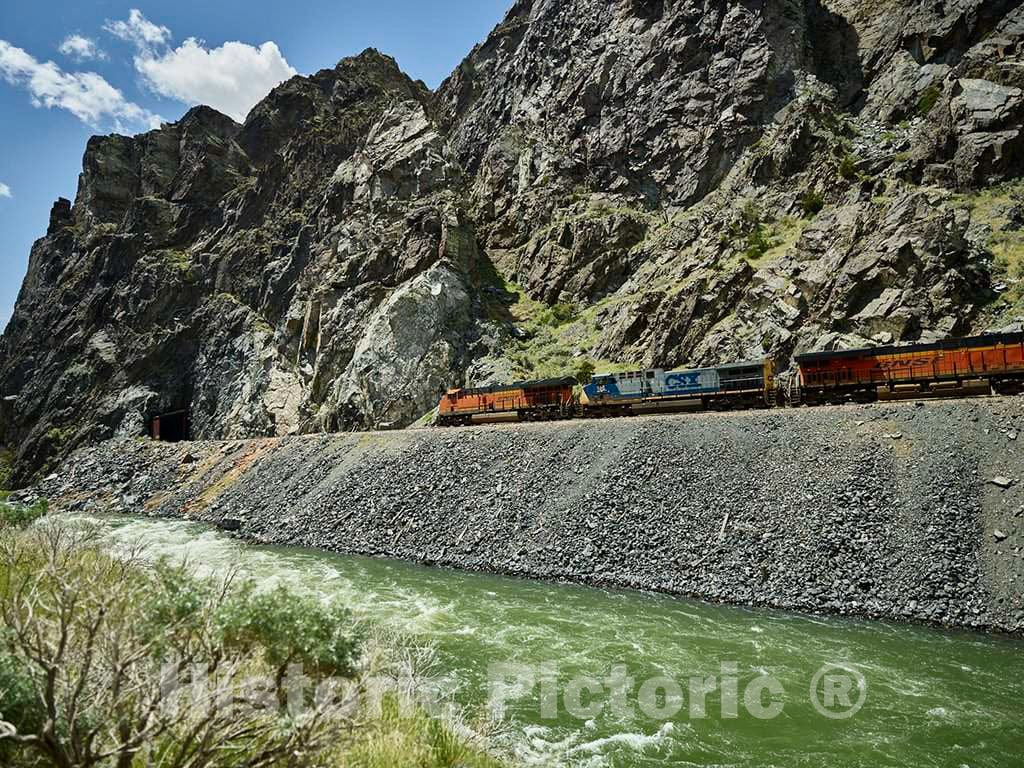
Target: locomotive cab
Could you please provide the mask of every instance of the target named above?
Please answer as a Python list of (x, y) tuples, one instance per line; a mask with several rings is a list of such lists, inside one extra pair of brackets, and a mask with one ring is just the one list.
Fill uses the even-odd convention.
[(580, 404), (585, 407), (590, 405), (599, 403), (617, 395), (618, 391), (618, 380), (615, 374), (597, 374), (592, 377), (590, 382), (583, 385), (580, 397)]

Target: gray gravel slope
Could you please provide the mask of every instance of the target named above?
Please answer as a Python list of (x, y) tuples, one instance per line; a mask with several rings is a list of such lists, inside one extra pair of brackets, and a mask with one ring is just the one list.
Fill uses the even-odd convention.
[[(601, 421), (304, 437), (242, 442), (163, 445), (139, 441), (113, 442), (80, 451), (38, 489), (64, 510), (95, 509), (241, 523), (241, 534), (252, 540), (406, 559), (444, 566), (674, 593), (715, 601), (1020, 632), (1024, 629), (1024, 516), (1024, 398), (996, 399), (785, 411), (667, 416)], [(999, 476), (1014, 481), (1007, 489), (990, 482)]]

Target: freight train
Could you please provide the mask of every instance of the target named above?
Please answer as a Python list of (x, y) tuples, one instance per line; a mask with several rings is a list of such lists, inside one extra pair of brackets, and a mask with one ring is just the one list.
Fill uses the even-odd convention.
[(789, 407), (929, 397), (960, 397), (992, 393), (1017, 394), (1024, 390), (1024, 333), (988, 335), (934, 343), (803, 354), (796, 357), (796, 375), (777, 377), (772, 360), (748, 361), (695, 370), (667, 371), (660, 369), (594, 375), (577, 395), (575, 378), (560, 378), (479, 388), (449, 390), (440, 402), (437, 423), (442, 426), (468, 425), (491, 418), (507, 418), (523, 421), (620, 416), (688, 409), (714, 410)]

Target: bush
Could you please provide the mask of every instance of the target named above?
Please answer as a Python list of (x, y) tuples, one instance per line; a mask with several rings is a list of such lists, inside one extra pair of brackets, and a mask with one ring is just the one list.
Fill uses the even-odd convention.
[(800, 206), (805, 216), (812, 218), (822, 211), (825, 205), (824, 196), (820, 193), (812, 190), (806, 193), (801, 199)]
[(74, 427), (68, 426), (63, 427), (53, 427), (45, 433), (45, 438), (51, 445), (57, 449), (61, 449), (71, 441), (75, 435), (75, 431)]
[(918, 102), (918, 114), (923, 117), (928, 115), (934, 108), (942, 94), (941, 90), (935, 86), (929, 86), (922, 94)]
[(48, 514), (48, 501), (40, 500), (29, 506), (4, 501), (0, 502), (0, 527), (5, 527), (23, 528), (40, 519)]
[(585, 359), (578, 363), (574, 371), (574, 375), (579, 384), (584, 385), (589, 384), (596, 371), (596, 367), (592, 361)]
[(842, 158), (839, 165), (838, 172), (840, 177), (848, 181), (855, 181), (858, 176), (856, 168), (858, 160), (855, 156), (848, 154)]
[[(46, 720), (46, 713), (35, 693), (35, 688), (32, 680), (24, 666), (15, 658), (7, 653), (0, 646), (0, 705), (0, 721), (8, 723), (19, 733), (38, 733), (43, 727)], [(2, 738), (2, 725), (0, 725), (0, 764), (10, 765), (17, 753), (14, 744)]]
[(538, 324), (556, 328), (571, 322), (576, 319), (578, 313), (577, 309), (574, 305), (566, 303), (558, 303), (546, 308), (538, 315)]
[[(0, 702), (0, 744), (6, 744), (5, 766), (60, 765), (87, 768), (114, 765), (216, 766), (259, 764), (311, 765), (352, 722), (336, 700), (316, 700), (308, 690), (301, 715), (292, 716), (270, 702), (291, 703), (279, 672), (267, 664), (311, 658), (317, 663), (301, 672), (315, 684), (324, 670), (351, 673), (356, 650), (347, 616), (281, 591), (260, 597), (250, 583), (199, 581), (182, 566), (150, 568), (131, 555), (122, 560), (105, 554), (96, 533), (53, 521), (0, 538)], [(58, 714), (56, 731), (40, 726), (38, 707)], [(226, 640), (224, 627), (240, 629)], [(198, 683), (191, 675), (206, 675)]]
[(0, 492), (4, 491), (10, 487), (10, 482), (13, 469), (14, 458), (12, 453), (8, 450), (4, 449), (0, 449)]
[(744, 223), (750, 226), (756, 226), (760, 225), (761, 217), (761, 212), (759, 207), (753, 200), (747, 200), (741, 209), (741, 217)]
[(774, 243), (765, 227), (759, 224), (747, 235), (745, 246), (744, 256), (751, 261), (756, 261), (763, 257), (774, 245)]
[(224, 648), (247, 652), (253, 648), (260, 648), (268, 665), (282, 678), (289, 664), (299, 664), (321, 677), (336, 676), (352, 677), (359, 648), (351, 628), (352, 620), (348, 611), (338, 604), (324, 605), (309, 597), (292, 595), (286, 587), (280, 586), (272, 592), (258, 592), (252, 582), (243, 585), (220, 609), (216, 618), (218, 636)]

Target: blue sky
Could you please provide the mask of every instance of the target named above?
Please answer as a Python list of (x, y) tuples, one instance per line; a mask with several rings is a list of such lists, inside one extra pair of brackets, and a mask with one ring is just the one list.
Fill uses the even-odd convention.
[(0, 327), (6, 325), (24, 275), (32, 242), (45, 233), (50, 207), (60, 195), (73, 200), (85, 144), (92, 133), (137, 133), (158, 122), (178, 120), (194, 102), (202, 101), (240, 117), (252, 102), (293, 71), (304, 75), (334, 66), (339, 59), (373, 46), (394, 57), (407, 73), (435, 88), (504, 15), (513, 0), (294, 0), (285, 3), (250, 0), (132, 2), (52, 0), (45, 3), (0, 2)]

